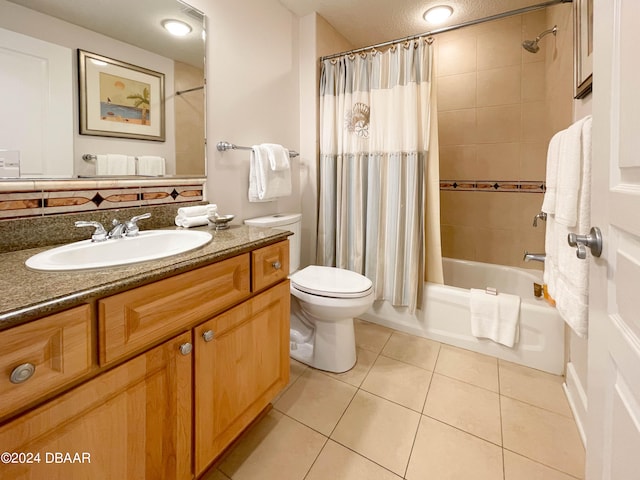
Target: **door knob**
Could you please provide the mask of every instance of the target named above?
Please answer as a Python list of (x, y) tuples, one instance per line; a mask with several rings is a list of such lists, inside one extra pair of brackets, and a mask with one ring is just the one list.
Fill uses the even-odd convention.
[(589, 234), (585, 235), (580, 235), (573, 233), (568, 234), (567, 240), (569, 245), (573, 247), (577, 247), (577, 257), (581, 259), (586, 259), (586, 248), (591, 249), (591, 254), (595, 257), (600, 257), (602, 252), (602, 235), (600, 229), (597, 227), (592, 227)]

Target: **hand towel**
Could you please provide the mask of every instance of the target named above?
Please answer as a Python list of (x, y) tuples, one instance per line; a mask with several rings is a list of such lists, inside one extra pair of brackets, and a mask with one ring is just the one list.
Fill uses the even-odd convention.
[(165, 160), (163, 157), (157, 156), (138, 156), (137, 158), (138, 166), (138, 175), (151, 176), (164, 176), (166, 167)]
[(175, 218), (175, 224), (180, 227), (188, 228), (200, 226), (208, 225), (208, 219), (207, 215), (186, 217), (182, 217), (178, 215)]
[(266, 149), (268, 157), (271, 170), (276, 171), (286, 170), (290, 168), (289, 159), (289, 151), (281, 145), (277, 144), (261, 144)]
[(495, 295), (488, 295), (485, 290), (471, 288), (470, 295), (471, 329), (474, 336), (482, 338), (488, 338), (496, 342), (509, 347), (513, 347), (517, 339), (521, 300), (519, 296), (502, 293)]
[(251, 152), (248, 197), (250, 202), (260, 202), (276, 200), (278, 197), (291, 195), (291, 175), (290, 168), (275, 171), (270, 168), (270, 163), (267, 149), (260, 145), (254, 145)]
[(556, 222), (571, 227), (576, 226), (580, 198), (580, 188), (582, 183), (581, 173), (583, 161), (583, 146), (582, 141), (583, 125), (591, 116), (587, 116), (577, 121), (568, 128), (565, 132), (564, 138), (561, 144), (557, 177), (556, 208), (555, 210)]
[(213, 211), (217, 210), (217, 204), (209, 204), (207, 205), (200, 205), (188, 207), (182, 207), (177, 210), (177, 215), (183, 217), (191, 217), (204, 216), (208, 215), (209, 211)]
[(546, 170), (546, 188), (542, 205), (541, 210), (548, 214), (555, 214), (556, 204), (557, 180), (559, 156), (561, 145), (565, 135), (565, 131), (563, 130), (554, 135), (550, 141), (547, 153)]
[(102, 176), (127, 175), (136, 175), (135, 161), (135, 157), (131, 156), (116, 154), (108, 154), (106, 155), (97, 155), (96, 162), (96, 175)]
[[(587, 259), (581, 260), (576, 257), (576, 248), (568, 245), (567, 240), (568, 233), (588, 234), (591, 227), (591, 115), (579, 120), (580, 128), (580, 167), (578, 171), (578, 191), (576, 195), (577, 206), (575, 226), (569, 227), (563, 222), (559, 222), (556, 214), (552, 220), (552, 236), (548, 239), (555, 244), (551, 247), (555, 252), (555, 257), (549, 266), (549, 273), (547, 273), (547, 263), (545, 258), (545, 280), (549, 278), (547, 289), (555, 301), (558, 312), (578, 336), (586, 338), (588, 330), (589, 308), (589, 263), (591, 259), (591, 253), (587, 252)], [(558, 190), (558, 202), (562, 193)]]

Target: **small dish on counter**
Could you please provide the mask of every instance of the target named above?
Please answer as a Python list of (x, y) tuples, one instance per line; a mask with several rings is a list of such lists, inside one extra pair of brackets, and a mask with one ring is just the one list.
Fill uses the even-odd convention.
[(236, 216), (231, 214), (227, 215), (221, 215), (215, 212), (210, 216), (208, 218), (209, 224), (215, 228), (215, 230), (224, 230), (230, 228), (230, 223)]

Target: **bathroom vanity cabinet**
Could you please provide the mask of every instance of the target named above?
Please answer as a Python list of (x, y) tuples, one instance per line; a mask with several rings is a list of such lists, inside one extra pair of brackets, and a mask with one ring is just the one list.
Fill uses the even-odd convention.
[[(0, 332), (1, 399), (0, 450), (14, 453), (16, 463), (0, 463), (0, 478), (51, 479), (189, 479), (199, 477), (238, 435), (256, 419), (288, 381), (289, 317), (288, 243), (287, 239), (107, 297)], [(18, 365), (35, 365), (35, 373), (23, 383), (11, 383), (9, 377)], [(34, 405), (28, 410), (15, 414), (26, 402)]]

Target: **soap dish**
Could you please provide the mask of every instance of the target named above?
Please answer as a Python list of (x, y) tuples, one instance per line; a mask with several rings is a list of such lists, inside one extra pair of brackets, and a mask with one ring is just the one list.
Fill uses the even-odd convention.
[(216, 230), (224, 230), (230, 228), (230, 223), (236, 216), (231, 214), (227, 215), (220, 215), (215, 213), (208, 217), (208, 222), (209, 220), (210, 225), (214, 226)]

